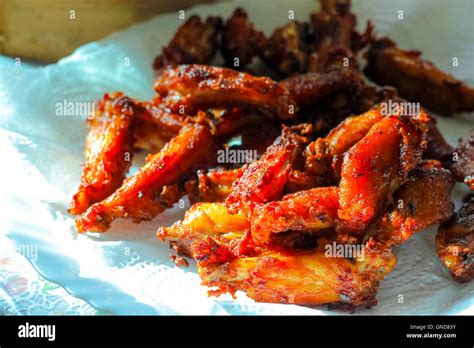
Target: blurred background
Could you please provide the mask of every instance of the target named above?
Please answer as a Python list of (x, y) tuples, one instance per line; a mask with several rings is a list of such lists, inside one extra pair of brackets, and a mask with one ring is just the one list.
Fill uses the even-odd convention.
[(0, 54), (46, 63), (52, 63), (70, 54), (78, 47), (86, 43), (100, 39), (117, 30), (122, 29), (134, 23), (145, 20), (164, 12), (183, 9), (198, 3), (212, 2), (212, 0), (55, 0), (0, 0)]

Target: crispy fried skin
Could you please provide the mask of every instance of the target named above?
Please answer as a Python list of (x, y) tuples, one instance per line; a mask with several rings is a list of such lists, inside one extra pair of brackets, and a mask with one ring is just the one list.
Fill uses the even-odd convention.
[(69, 211), (73, 215), (81, 214), (92, 204), (104, 199), (114, 192), (121, 185), (132, 162), (133, 153), (136, 110), (133, 100), (118, 92), (113, 94), (105, 94), (103, 100), (97, 109), (87, 121), (89, 132), (86, 140), (85, 151), (85, 163), (80, 185), (78, 191), (74, 196)]
[(258, 243), (265, 244), (270, 242), (270, 235), (273, 233), (279, 233), (287, 231), (317, 232), (335, 225), (339, 206), (338, 197), (338, 191), (337, 187), (319, 187), (310, 190), (298, 192), (284, 196), (282, 200), (278, 201), (274, 201), (258, 207), (254, 211), (251, 221), (252, 226), (251, 229), (253, 239)]
[(226, 109), (212, 109), (207, 112), (211, 120), (212, 125), (215, 130), (216, 136), (221, 137), (231, 136), (242, 130), (252, 126), (261, 125), (264, 120), (268, 120), (259, 111), (242, 108), (237, 108), (233, 107)]
[(304, 305), (313, 305), (340, 302), (356, 306), (371, 306), (376, 304), (375, 295), (380, 282), (393, 268), (397, 260), (390, 250), (372, 240), (366, 244), (364, 251), (364, 258), (355, 261), (342, 258), (327, 258), (324, 252), (284, 252), (270, 251), (259, 256), (251, 257), (243, 257), (221, 264), (198, 263), (198, 269), (204, 285), (218, 288), (209, 293), (219, 295), (226, 292), (234, 293), (238, 290), (242, 290), (250, 297), (259, 302), (286, 303)]
[(445, 167), (449, 168), (452, 164), (452, 158), (454, 149), (451, 145), (447, 143), (437, 126), (437, 122), (435, 118), (431, 117), (428, 124), (427, 139), (427, 148), (423, 154), (423, 158), (430, 159), (434, 159), (440, 161)]
[(416, 167), (421, 158), (423, 147), (424, 134), (423, 127), (429, 118), (423, 113), (416, 118), (412, 117), (399, 117), (393, 116), (387, 117), (373, 125), (366, 136), (345, 153), (342, 165), (339, 198), (340, 208), (338, 215), (351, 228), (357, 230), (365, 229), (374, 218), (378, 217), (391, 202), (393, 193), (408, 179), (409, 172)]
[[(366, 46), (372, 39), (372, 24), (369, 22), (364, 33), (360, 34), (355, 30), (356, 22), (356, 16), (350, 12), (350, 6), (351, 2), (348, 0), (321, 0), (321, 11), (311, 15), (311, 22), (314, 40), (313, 44), (315, 52), (311, 53), (309, 71), (316, 72), (321, 72), (335, 66), (339, 67), (343, 66), (357, 69), (357, 64), (354, 54)], [(343, 58), (349, 58), (348, 62), (344, 62)], [(349, 65), (343, 64), (349, 62)]]
[[(230, 214), (224, 204), (220, 203), (215, 203), (201, 202), (195, 204), (187, 211), (183, 220), (175, 223), (170, 227), (161, 227), (157, 232), (157, 237), (162, 241), (167, 240), (171, 242), (182, 255), (195, 257), (194, 252), (198, 250), (195, 246), (200, 244), (200, 242), (211, 238), (217, 239), (222, 238), (226, 238), (230, 240), (239, 238), (245, 231), (250, 229), (250, 224), (246, 216), (242, 213)], [(204, 252), (201, 249), (200, 253)]]
[(285, 186), (292, 164), (302, 149), (302, 146), (307, 142), (307, 138), (300, 135), (292, 128), (284, 127), (282, 133), (268, 149), (260, 159), (250, 164), (244, 171), (241, 177), (233, 184), (231, 193), (226, 200), (226, 205), (231, 213), (236, 213), (242, 211), (249, 217), (256, 205), (265, 203), (279, 198)]
[(436, 246), (438, 255), (444, 267), (448, 269), (454, 280), (462, 283), (471, 281), (474, 277), (474, 198), (472, 195), (457, 212), (453, 215), (451, 219), (440, 226), (436, 238)]
[(307, 71), (308, 57), (308, 53), (309, 49), (308, 45), (309, 39), (308, 24), (296, 21), (292, 21), (275, 30), (269, 40), (266, 48), (262, 55), (263, 60), (279, 73), (281, 76), (288, 76), (294, 73), (302, 73)]
[(334, 182), (337, 182), (340, 175), (340, 169), (344, 153), (363, 138), (375, 123), (379, 122), (383, 117), (380, 108), (373, 108), (373, 109), (361, 115), (347, 118), (335, 128), (324, 138), (319, 138), (309, 144), (304, 151), (306, 172), (321, 177), (327, 177)]
[(182, 128), (178, 135), (174, 138), (159, 152), (153, 155), (147, 160), (147, 164), (133, 176), (125, 180), (121, 187), (105, 200), (93, 205), (81, 216), (76, 221), (76, 226), (79, 232), (89, 231), (104, 232), (109, 228), (112, 221), (119, 217), (132, 218), (136, 221), (151, 219), (168, 207), (161, 198), (165, 187), (184, 181), (191, 171), (198, 168), (205, 163), (210, 162), (215, 154), (215, 149), (212, 135), (207, 127), (199, 124), (188, 124)]
[(296, 193), (294, 192), (309, 190), (316, 187), (328, 186), (331, 182), (329, 179), (321, 176), (311, 174), (303, 170), (292, 168), (288, 175), (288, 180), (286, 184), (284, 192), (287, 193)]
[(315, 73), (309, 73), (296, 75), (281, 81), (279, 86), (283, 86), (289, 93), (300, 109), (307, 108), (316, 104), (326, 97), (334, 94), (343, 92), (347, 93), (357, 91), (362, 87), (363, 82), (359, 74), (349, 69), (336, 69), (323, 74)]
[(169, 112), (163, 105), (154, 105), (156, 103), (142, 102), (137, 112), (136, 123), (134, 134), (136, 140), (135, 144), (135, 148), (144, 149), (157, 152), (169, 141), (176, 136), (188, 117), (187, 116)]
[(474, 89), (440, 70), (430, 62), (421, 59), (421, 53), (416, 51), (405, 51), (398, 48), (394, 42), (387, 38), (383, 38), (376, 41), (371, 47), (367, 55), (368, 64), (364, 71), (372, 80), (381, 85), (389, 85), (397, 88), (401, 96), (411, 101), (419, 102), (428, 109), (443, 115), (449, 115), (460, 112), (474, 111)]
[(217, 47), (217, 38), (223, 23), (219, 17), (211, 17), (207, 18), (206, 22), (202, 22), (199, 16), (193, 15), (179, 28), (167, 47), (163, 47), (162, 54), (155, 59), (153, 66), (156, 71), (169, 65), (188, 64), (194, 63), (199, 64), (207, 63), (213, 57)]
[[(237, 69), (241, 69), (250, 63), (254, 57), (260, 54), (265, 48), (267, 40), (262, 32), (255, 29), (253, 24), (248, 17), (247, 13), (241, 8), (237, 8), (231, 17), (226, 23), (222, 34), (221, 43), (221, 48), (222, 54), (225, 60), (225, 65)], [(237, 58), (238, 62), (237, 66), (235, 60)]]
[(377, 222), (370, 228), (370, 233), (377, 240), (388, 246), (399, 245), (409, 239), (413, 234), (422, 230), (432, 225), (443, 222), (449, 219), (453, 215), (454, 206), (450, 197), (450, 193), (454, 184), (454, 180), (450, 172), (446, 169), (441, 167), (440, 163), (436, 161), (428, 161), (415, 169), (412, 178), (403, 185), (395, 194), (393, 207)]
[(155, 90), (162, 97), (167, 97), (168, 103), (172, 111), (180, 113), (180, 109), (191, 115), (200, 110), (206, 110), (210, 108), (245, 107), (258, 110), (269, 116), (276, 116), (283, 119), (289, 119), (294, 118), (297, 107), (285, 88), (267, 77), (256, 77), (249, 74), (230, 69), (203, 65), (181, 65), (179, 66), (166, 68), (156, 81), (154, 86)]
[[(177, 135), (187, 119), (191, 118), (190, 116), (173, 113), (168, 110), (165, 105), (161, 104), (156, 105), (152, 103), (141, 103), (141, 111), (137, 112), (137, 124), (134, 132), (136, 140), (135, 147), (152, 151), (158, 151), (170, 140)], [(209, 109), (207, 112), (207, 117), (216, 137), (228, 137), (248, 127), (261, 124), (265, 118), (262, 114), (254, 110), (248, 110), (240, 108), (230, 108), (228, 109)], [(156, 99), (154, 103), (160, 103)]]
[(465, 184), (469, 186), (471, 190), (474, 190), (474, 129), (470, 129), (469, 133), (459, 139), (458, 145), (455, 151), (457, 155), (457, 160), (453, 162), (450, 168), (453, 174), (458, 181), (464, 181)]
[(205, 285), (218, 288), (210, 292), (216, 295), (226, 292), (234, 293), (238, 290), (242, 290), (257, 301), (266, 302), (303, 304), (308, 305), (341, 302), (357, 306), (370, 306), (376, 303), (375, 297), (378, 286), (383, 277), (395, 266), (396, 259), (389, 249), (371, 240), (365, 246), (363, 259), (352, 260), (328, 257), (323, 250), (305, 251), (272, 250), (253, 246), (246, 232), (250, 228), (250, 224), (244, 213), (230, 214), (223, 203), (197, 203), (189, 209), (183, 220), (168, 228), (163, 227), (158, 230), (157, 236), (162, 240), (169, 240), (179, 253), (195, 258), (198, 262), (198, 269)]
[(197, 174), (197, 178), (190, 179), (185, 184), (185, 188), (191, 203), (193, 204), (197, 202), (224, 202), (227, 197), (230, 193), (232, 188), (232, 184), (243, 174), (243, 168), (234, 169), (228, 170), (219, 168), (217, 169), (207, 171), (199, 170)]

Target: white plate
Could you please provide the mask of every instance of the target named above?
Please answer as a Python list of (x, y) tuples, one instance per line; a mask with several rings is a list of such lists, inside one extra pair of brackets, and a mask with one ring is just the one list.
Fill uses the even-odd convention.
[[(177, 268), (170, 262), (168, 245), (157, 240), (153, 234), (161, 224), (167, 225), (182, 215), (185, 210), (177, 207), (148, 222), (137, 225), (127, 221), (117, 221), (110, 232), (100, 235), (77, 235), (73, 227), (72, 217), (67, 214), (67, 206), (80, 178), (85, 134), (84, 117), (55, 116), (56, 103), (98, 100), (105, 91), (121, 90), (133, 97), (148, 99), (153, 96), (151, 62), (162, 46), (167, 43), (181, 22), (175, 13), (163, 15), (115, 34), (102, 41), (83, 46), (71, 56), (45, 68), (3, 67), (0, 77), (0, 142), (3, 167), (0, 173), (0, 205), (2, 230), (18, 245), (37, 247), (38, 257), (29, 261), (44, 277), (63, 286), (71, 293), (86, 300), (99, 309), (118, 314), (335, 314), (322, 308), (309, 308), (300, 306), (256, 303), (240, 293), (237, 301), (225, 296), (216, 299), (207, 297), (207, 289), (202, 286), (193, 264), (187, 269)], [(473, 71), (472, 3), (466, 0), (453, 3), (426, 0), (414, 3), (406, 1), (357, 1), (354, 10), (362, 24), (369, 18), (373, 19), (379, 33), (389, 33), (402, 47), (423, 50), (425, 56), (456, 76), (474, 84)], [(379, 305), (369, 310), (360, 310), (359, 314), (435, 314), (474, 313), (474, 283), (461, 285), (453, 282), (436, 257), (433, 242), (436, 228), (432, 228), (416, 236), (398, 250), (398, 265), (382, 284), (378, 294)], [(293, 10), (297, 19), (305, 20), (316, 9), (313, 1), (272, 1), (239, 1), (249, 12), (256, 25), (267, 33), (288, 20), (288, 11)], [(451, 143), (474, 126), (472, 122), (452, 119), (440, 119), (440, 127)], [(213, 5), (204, 5), (186, 11), (187, 17), (192, 13), (230, 16), (237, 3), (220, 3)], [(454, 194), (457, 204), (468, 189), (457, 184)], [(459, 67), (450, 64), (454, 55), (458, 58)], [(404, 20), (397, 19), (400, 9), (404, 14)]]

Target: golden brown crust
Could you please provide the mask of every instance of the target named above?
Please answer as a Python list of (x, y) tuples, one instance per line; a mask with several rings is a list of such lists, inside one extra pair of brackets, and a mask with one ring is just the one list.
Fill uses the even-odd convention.
[(437, 122), (435, 118), (431, 117), (428, 124), (427, 139), (427, 147), (423, 155), (423, 158), (430, 159), (434, 159), (440, 161), (445, 167), (449, 168), (452, 164), (452, 158), (454, 149), (445, 139), (437, 126)]
[(338, 191), (337, 187), (320, 187), (309, 190), (298, 192), (284, 196), (282, 200), (274, 201), (258, 207), (254, 211), (251, 220), (251, 225), (252, 237), (256, 242), (265, 244), (270, 242), (270, 235), (273, 233), (279, 233), (287, 231), (317, 232), (334, 226), (336, 222), (339, 205), (338, 198)]
[(413, 171), (412, 177), (394, 195), (393, 206), (371, 229), (371, 233), (374, 238), (388, 246), (403, 244), (407, 240), (415, 233), (435, 224), (444, 222), (452, 216), (454, 210), (454, 206), (450, 197), (451, 191), (454, 185), (454, 180), (451, 174), (448, 170), (441, 167), (439, 162), (435, 161), (430, 161), (424, 163)]
[(178, 134), (188, 116), (169, 112), (165, 107), (148, 102), (141, 102), (140, 105), (135, 122), (134, 135), (136, 140), (135, 144), (135, 148), (149, 150), (154, 152), (158, 151), (169, 141)]
[(368, 64), (364, 71), (372, 80), (381, 85), (389, 85), (397, 88), (401, 96), (411, 101), (418, 102), (428, 109), (443, 115), (451, 115), (455, 113), (474, 111), (474, 89), (440, 70), (433, 64), (421, 58), (421, 53), (417, 51), (405, 51), (398, 48), (394, 42), (386, 37), (376, 41), (371, 47), (367, 55)]
[(213, 56), (216, 50), (218, 33), (222, 27), (222, 22), (220, 18), (216, 17), (211, 17), (207, 18), (206, 22), (202, 22), (199, 16), (193, 15), (180, 27), (168, 45), (163, 48), (161, 55), (156, 58), (153, 64), (154, 69), (158, 70), (170, 65), (187, 64), (202, 64), (207, 63)]
[(86, 141), (85, 150), (85, 163), (78, 192), (74, 196), (69, 211), (73, 215), (81, 214), (91, 205), (106, 198), (116, 190), (121, 185), (132, 162), (134, 141), (135, 121), (137, 110), (135, 102), (118, 91), (113, 94), (105, 94), (103, 99), (98, 108), (87, 120), (89, 131)]
[(340, 177), (340, 170), (344, 153), (363, 138), (372, 127), (372, 126), (383, 118), (380, 108), (373, 108), (373, 109), (359, 116), (348, 117), (336, 127), (324, 138), (318, 138), (307, 146), (304, 152), (305, 158), (305, 170), (309, 173), (321, 177), (327, 177), (333, 182), (338, 182)]
[(263, 60), (279, 73), (281, 76), (288, 76), (294, 73), (302, 73), (307, 71), (309, 44), (308, 46), (309, 39), (308, 24), (296, 21), (291, 21), (285, 25), (275, 30), (275, 31), (268, 41), (266, 48), (262, 55)]
[(226, 205), (232, 214), (242, 211), (249, 216), (252, 212), (256, 205), (265, 203), (279, 198), (284, 188), (293, 162), (301, 151), (303, 145), (307, 142), (306, 138), (298, 134), (292, 128), (284, 127), (281, 136), (276, 139), (273, 145), (269, 147), (263, 156), (258, 160), (252, 163), (246, 167), (242, 175), (233, 185), (232, 190), (226, 201)]
[(263, 51), (267, 43), (267, 40), (262, 32), (255, 29), (253, 24), (248, 17), (247, 13), (241, 8), (237, 8), (231, 17), (226, 23), (222, 34), (221, 45), (221, 50), (227, 67), (231, 67), (235, 69), (241, 69), (253, 61), (251, 60)]
[(339, 197), (341, 208), (338, 213), (340, 218), (345, 221), (350, 228), (357, 230), (365, 229), (391, 202), (393, 193), (408, 179), (409, 172), (416, 167), (421, 158), (423, 150), (424, 132), (422, 128), (423, 124), (427, 122), (426, 114), (420, 114), (417, 119), (410, 117), (403, 118), (395, 116), (387, 117), (374, 124), (365, 137), (345, 153), (342, 166)]
[(375, 295), (380, 282), (392, 269), (396, 263), (396, 259), (389, 249), (385, 249), (373, 241), (369, 241), (364, 249), (364, 258), (355, 262), (344, 258), (329, 258), (324, 253), (316, 252), (270, 252), (254, 257), (238, 258), (223, 264), (204, 264), (198, 263), (198, 270), (204, 284), (217, 289), (209, 292), (214, 295), (219, 295), (226, 292), (234, 293), (239, 290), (244, 291), (250, 297), (259, 302), (283, 303), (305, 305), (315, 305), (327, 303), (341, 302), (358, 306), (370, 306), (376, 303)]
[(230, 69), (203, 65), (181, 65), (176, 67), (169, 67), (163, 70), (162, 74), (156, 79), (154, 89), (162, 97), (168, 97), (168, 105), (172, 111), (179, 113), (183, 110), (187, 114), (193, 115), (200, 110), (206, 110), (210, 108), (241, 107), (257, 110), (267, 115), (284, 119), (294, 118), (297, 107), (285, 88), (267, 77), (256, 77), (246, 73)]
[(189, 255), (194, 257), (192, 245), (200, 242), (208, 238), (220, 239), (219, 237), (226, 238), (230, 241), (231, 240), (240, 238), (244, 232), (250, 228), (250, 224), (246, 216), (240, 213), (234, 214), (230, 214), (223, 203), (216, 203), (200, 202), (195, 204), (187, 211), (183, 220), (175, 222), (171, 227), (161, 227), (157, 232), (157, 237), (161, 240), (167, 240), (178, 245), (178, 250), (185, 255)]
[(197, 178), (190, 179), (185, 184), (185, 188), (188, 195), (189, 199), (192, 204), (199, 202), (224, 202), (227, 197), (230, 193), (232, 188), (232, 184), (243, 174), (243, 168), (234, 169), (228, 170), (219, 168), (217, 169), (207, 171), (199, 170), (197, 174)]
[(456, 157), (452, 157), (453, 162), (450, 168), (453, 174), (458, 181), (463, 182), (470, 187), (471, 190), (474, 190), (474, 129), (472, 129), (464, 136), (459, 139), (458, 145), (453, 154), (456, 153)]
[(474, 198), (471, 196), (463, 206), (455, 213), (451, 219), (440, 226), (436, 239), (436, 246), (438, 255), (442, 263), (450, 272), (454, 280), (462, 283), (471, 281), (474, 277)]
[(309, 71), (316, 72), (321, 72), (334, 67), (343, 67), (357, 69), (357, 62), (354, 54), (358, 52), (373, 40), (372, 30), (373, 30), (371, 23), (369, 22), (364, 33), (360, 34), (355, 30), (356, 22), (356, 16), (350, 12), (351, 0), (321, 0), (321, 11), (311, 15), (311, 22), (314, 39), (314, 47), (315, 51), (311, 54), (309, 66)]
[(191, 171), (212, 160), (215, 150), (212, 135), (207, 127), (199, 124), (190, 124), (183, 127), (178, 135), (174, 138), (159, 152), (153, 155), (147, 160), (147, 164), (134, 175), (124, 181), (121, 187), (105, 200), (93, 205), (81, 216), (76, 221), (76, 226), (79, 232), (89, 231), (104, 232), (109, 228), (112, 221), (119, 217), (132, 218), (136, 221), (145, 220), (150, 220), (169, 206), (169, 199), (165, 199), (166, 205), (160, 198), (166, 187), (184, 181)]
[(290, 92), (291, 97), (296, 103), (300, 109), (307, 108), (316, 104), (325, 98), (336, 93), (356, 91), (362, 88), (363, 82), (361, 76), (357, 73), (349, 69), (338, 69), (323, 73), (306, 73), (293, 76), (281, 81), (280, 85)]

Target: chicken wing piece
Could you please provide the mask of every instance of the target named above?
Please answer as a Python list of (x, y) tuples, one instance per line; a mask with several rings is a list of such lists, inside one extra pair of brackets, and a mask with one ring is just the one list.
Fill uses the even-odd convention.
[(89, 131), (86, 141), (85, 150), (85, 163), (80, 185), (78, 191), (74, 196), (69, 211), (73, 215), (81, 214), (91, 205), (106, 198), (116, 190), (121, 185), (132, 162), (133, 152), (136, 111), (135, 102), (118, 91), (113, 94), (105, 94), (103, 100), (91, 116), (87, 120)]
[(468, 134), (459, 139), (458, 147), (454, 151), (458, 157), (453, 161), (451, 166), (449, 167), (457, 180), (463, 182), (469, 186), (471, 190), (474, 190), (474, 129), (471, 129)]
[(311, 174), (303, 170), (292, 168), (289, 173), (287, 182), (283, 193), (296, 193), (296, 192), (309, 190), (313, 188), (319, 187), (328, 186), (332, 183), (330, 179), (326, 177)]
[[(228, 241), (240, 239), (244, 232), (250, 229), (250, 224), (246, 216), (242, 213), (230, 214), (224, 204), (220, 203), (215, 203), (201, 202), (195, 204), (186, 212), (183, 220), (175, 223), (170, 227), (162, 227), (157, 230), (157, 237), (163, 241), (168, 240), (172, 245), (180, 254), (198, 259), (198, 254), (202, 255), (204, 250), (197, 248), (203, 241), (211, 239), (221, 241), (226, 238)], [(211, 254), (211, 250), (207, 250), (207, 254)], [(222, 262), (222, 257), (218, 257)], [(226, 249), (220, 248), (221, 251)]]
[(269, 121), (264, 115), (256, 110), (232, 107), (225, 109), (210, 109), (207, 113), (211, 120), (212, 127), (215, 129), (216, 136), (220, 137), (220, 138), (232, 136), (241, 131), (247, 128), (258, 125), (260, 126), (264, 121)]
[(427, 142), (427, 148), (423, 155), (424, 158), (429, 159), (435, 159), (440, 161), (444, 167), (450, 169), (457, 181), (463, 182), (471, 188), (471, 190), (474, 190), (474, 129), (469, 132), (464, 136), (460, 138), (456, 149), (451, 146), (444, 138), (436, 125), (436, 120), (432, 117), (428, 125)]
[(191, 172), (208, 162), (212, 162), (215, 155), (215, 149), (213, 137), (208, 127), (198, 124), (186, 124), (181, 130), (178, 135), (174, 138), (159, 152), (147, 158), (147, 164), (134, 175), (124, 181), (121, 187), (106, 199), (93, 205), (81, 216), (76, 221), (76, 226), (79, 232), (91, 231), (96, 232), (104, 232), (109, 228), (112, 221), (119, 217), (132, 218), (136, 221), (152, 219), (166, 208), (168, 208), (169, 199), (165, 200), (161, 199), (168, 186), (183, 182)]
[(256, 205), (265, 203), (279, 198), (282, 193), (288, 178), (288, 174), (296, 157), (301, 151), (303, 146), (308, 142), (307, 138), (299, 134), (299, 130), (302, 133), (307, 132), (302, 125), (300, 129), (284, 127), (282, 133), (268, 149), (260, 159), (250, 164), (244, 171), (241, 177), (233, 184), (231, 193), (226, 200), (226, 205), (231, 213), (237, 213), (242, 210), (249, 217)]
[(454, 280), (462, 283), (471, 281), (474, 277), (474, 196), (470, 196), (461, 208), (453, 215), (451, 219), (440, 226), (436, 238), (436, 246), (438, 255), (444, 267), (448, 269)]
[(291, 21), (285, 25), (275, 30), (275, 31), (268, 41), (267, 46), (262, 55), (263, 60), (267, 63), (282, 76), (288, 76), (294, 73), (302, 73), (307, 71), (309, 46), (309, 29), (307, 24), (296, 21)]
[(244, 107), (259, 111), (269, 116), (276, 116), (283, 119), (293, 119), (298, 108), (285, 88), (269, 78), (265, 77), (256, 77), (250, 74), (226, 68), (216, 67), (196, 64), (194, 65), (183, 65), (166, 68), (156, 81), (154, 87), (155, 91), (162, 97), (166, 99), (171, 110), (178, 113), (195, 114), (200, 110), (206, 110), (211, 108)]
[(197, 64), (205, 64), (213, 57), (217, 47), (217, 41), (218, 35), (222, 27), (222, 22), (220, 18), (216, 17), (211, 17), (207, 18), (206, 22), (202, 22), (199, 16), (193, 15), (179, 28), (167, 47), (162, 48), (162, 54), (155, 59), (153, 66), (156, 71), (169, 65), (188, 64), (196, 63)]
[(225, 66), (240, 70), (250, 63), (254, 57), (260, 54), (264, 49), (267, 43), (267, 39), (263, 33), (255, 29), (253, 24), (248, 17), (247, 13), (241, 8), (237, 8), (230, 19), (226, 23), (222, 34), (221, 43), (221, 48), (222, 54), (225, 60)]
[(134, 130), (134, 135), (136, 140), (135, 144), (135, 148), (148, 150), (156, 152), (160, 150), (174, 137), (178, 134), (188, 116), (169, 112), (164, 106), (160, 106), (147, 102), (142, 102), (137, 112), (136, 123)]
[(393, 207), (377, 222), (370, 229), (370, 233), (376, 240), (381, 242), (388, 246), (400, 245), (410, 238), (415, 233), (435, 224), (444, 222), (452, 216), (454, 207), (450, 194), (454, 184), (454, 180), (450, 172), (446, 169), (441, 167), (441, 163), (433, 160), (425, 162), (414, 170), (411, 178), (395, 193)]
[(193, 204), (197, 202), (224, 202), (231, 191), (233, 183), (243, 174), (243, 168), (232, 169), (228, 170), (221, 168), (207, 171), (199, 170), (197, 174), (197, 178), (190, 179), (185, 184), (185, 188), (191, 203)]
[(222, 264), (198, 263), (199, 274), (203, 280), (203, 284), (218, 289), (209, 291), (213, 296), (228, 292), (232, 294), (239, 290), (243, 291), (250, 297), (259, 302), (285, 303), (303, 305), (317, 305), (327, 303), (343, 303), (355, 306), (374, 306), (377, 302), (375, 296), (381, 280), (392, 270), (396, 263), (396, 259), (390, 250), (370, 239), (363, 250), (363, 257), (357, 259), (333, 258), (327, 257), (325, 252), (287, 252), (270, 251), (259, 256), (238, 258)]
[(401, 96), (411, 101), (420, 102), (426, 108), (442, 115), (450, 115), (456, 113), (474, 111), (474, 89), (440, 70), (433, 64), (421, 58), (421, 53), (416, 51), (406, 51), (399, 49), (393, 41), (387, 38), (383, 38), (376, 41), (371, 47), (367, 55), (368, 63), (364, 71), (372, 80), (381, 85), (389, 85), (397, 88)]
[(386, 117), (373, 125), (365, 137), (352, 147), (345, 153), (342, 165), (339, 196), (340, 208), (338, 215), (349, 227), (355, 230), (363, 230), (390, 204), (393, 194), (401, 185), (407, 181), (409, 172), (416, 167), (421, 158), (428, 119), (427, 115), (422, 113), (416, 117), (400, 117), (394, 116)]
[(270, 202), (255, 209), (251, 221), (251, 230), (253, 239), (259, 244), (267, 244), (271, 242), (271, 234), (289, 231), (316, 232), (335, 226), (339, 206), (338, 197), (338, 187), (319, 187), (310, 190), (298, 192), (284, 196), (282, 200)]
[(437, 126), (437, 122), (435, 118), (431, 117), (428, 124), (427, 139), (427, 148), (423, 154), (423, 158), (428, 159), (434, 159), (440, 161), (444, 167), (449, 168), (452, 164), (452, 160), (454, 149), (445, 139)]
[[(310, 71), (320, 72), (324, 71), (332, 66), (343, 66), (357, 69), (357, 63), (353, 55), (366, 46), (372, 39), (372, 26), (369, 22), (364, 33), (360, 34), (355, 30), (356, 22), (356, 16), (350, 12), (351, 0), (322, 0), (321, 3), (321, 11), (311, 15), (312, 32), (313, 30), (315, 52), (311, 54)], [(335, 58), (339, 56), (341, 58), (348, 58), (349, 65), (344, 63), (343, 59), (339, 60)], [(336, 53), (342, 49), (346, 49), (343, 55)]]
[(316, 176), (330, 178), (333, 182), (337, 183), (340, 176), (340, 169), (344, 153), (363, 138), (375, 123), (379, 122), (383, 117), (380, 108), (376, 107), (363, 114), (358, 116), (348, 117), (335, 128), (324, 138), (319, 138), (309, 144), (304, 151), (305, 161), (305, 171)]
[[(187, 119), (192, 118), (188, 115), (171, 113), (164, 104), (160, 104), (156, 99), (154, 103), (140, 103), (143, 107), (141, 111), (137, 113), (136, 127), (134, 133), (136, 139), (135, 148), (148, 150), (156, 152), (160, 150), (167, 142), (177, 135)], [(257, 125), (261, 125), (265, 117), (260, 113), (254, 110), (248, 110), (240, 108), (230, 108), (228, 109), (211, 109), (207, 111), (207, 117), (216, 137), (223, 138), (232, 136), (245, 128)]]
[(300, 109), (304, 109), (313, 106), (328, 96), (338, 93), (350, 93), (361, 89), (363, 85), (363, 80), (359, 74), (349, 69), (338, 69), (323, 73), (309, 73), (296, 75), (280, 81), (279, 85), (289, 92), (291, 97), (296, 103)]

